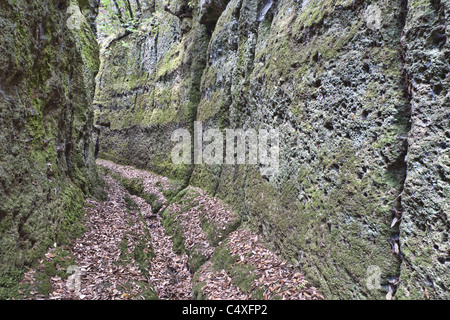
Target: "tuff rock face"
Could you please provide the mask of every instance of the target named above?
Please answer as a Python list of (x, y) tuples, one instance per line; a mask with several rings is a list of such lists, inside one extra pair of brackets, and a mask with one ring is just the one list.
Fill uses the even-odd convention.
[[(396, 290), (399, 298), (425, 298), (425, 288), (430, 298), (449, 298), (449, 250), (448, 246), (449, 192), (449, 52), (446, 24), (450, 1), (351, 1), (307, 0), (259, 1), (231, 0), (227, 1), (194, 1), (193, 17), (181, 20), (163, 11), (163, 6), (158, 1), (156, 8), (164, 17), (163, 22), (151, 30), (142, 30), (104, 44), (95, 95), (96, 123), (103, 129), (100, 138), (100, 157), (150, 170), (200, 187), (226, 201), (261, 232), (276, 250), (299, 267), (327, 298), (384, 298), (389, 290)], [(193, 134), (195, 121), (202, 121), (204, 130), (211, 128), (278, 128), (280, 132), (280, 168), (274, 176), (262, 176), (257, 165), (174, 165), (171, 161), (171, 134), (175, 128), (186, 128)], [(186, 4), (180, 0), (171, 2), (174, 9)]]
[[(81, 232), (81, 225), (77, 223), (82, 213), (84, 194), (95, 194), (98, 183), (94, 159), (92, 138), (94, 79), (99, 66), (97, 41), (85, 18), (80, 19), (80, 29), (70, 29), (67, 22), (72, 12), (68, 12), (69, 5), (80, 7), (76, 1), (29, 0), (0, 1), (0, 129), (2, 133), (0, 139), (0, 296), (4, 298), (2, 289), (22, 273), (22, 267), (29, 264), (43, 253), (49, 245), (64, 243), (68, 236)], [(90, 10), (87, 2), (80, 1), (82, 11)]]
[(405, 47), (406, 72), (408, 76), (408, 89), (411, 93), (410, 99), (411, 113), (411, 127), (408, 137), (408, 151), (406, 155), (407, 175), (402, 196), (402, 204), (405, 211), (400, 228), (400, 239), (404, 260), (401, 267), (401, 283), (399, 296), (411, 299), (423, 298), (425, 287), (433, 298), (449, 298), (450, 249), (448, 240), (450, 221), (450, 155), (449, 151), (450, 135), (450, 111), (449, 107), (450, 97), (450, 56), (447, 35), (450, 30), (446, 24), (449, 18), (450, 1), (414, 2), (410, 0), (402, 41)]

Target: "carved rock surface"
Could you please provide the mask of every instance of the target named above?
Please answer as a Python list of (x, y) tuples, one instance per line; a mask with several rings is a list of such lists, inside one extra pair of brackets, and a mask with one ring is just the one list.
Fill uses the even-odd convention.
[[(384, 299), (391, 289), (400, 298), (425, 298), (425, 288), (430, 298), (449, 298), (448, 258), (449, 172), (449, 78), (447, 28), (448, 1), (356, 1), (298, 0), (270, 1), (231, 0), (226, 4), (219, 1), (203, 1), (194, 9), (191, 29), (183, 34), (180, 21), (170, 15), (154, 34), (135, 34), (124, 39), (131, 50), (115, 42), (102, 56), (102, 67), (97, 80), (96, 106), (99, 123), (108, 123), (102, 128), (100, 157), (148, 169), (199, 187), (226, 201), (255, 227), (276, 250), (293, 263), (329, 298), (369, 298)], [(279, 128), (281, 138), (279, 168), (275, 176), (262, 176), (257, 165), (174, 165), (171, 160), (171, 134), (175, 128), (187, 128), (193, 135), (194, 121), (202, 121), (204, 131), (210, 128)], [(392, 223), (397, 216), (400, 222)]]
[[(95, 194), (97, 190), (97, 178), (92, 140), (94, 80), (99, 66), (98, 45), (91, 29), (84, 19), (80, 19), (79, 29), (69, 28), (69, 20), (73, 11), (69, 10), (68, 1), (34, 0), (19, 1), (1, 1), (0, 6), (0, 99), (0, 140), (0, 298), (8, 297), (8, 286), (21, 275), (24, 266), (29, 265), (55, 243), (63, 244), (68, 237), (81, 233), (82, 229), (78, 222), (81, 217), (85, 194)], [(77, 12), (82, 12), (76, 2), (71, 0), (71, 5), (76, 7)]]

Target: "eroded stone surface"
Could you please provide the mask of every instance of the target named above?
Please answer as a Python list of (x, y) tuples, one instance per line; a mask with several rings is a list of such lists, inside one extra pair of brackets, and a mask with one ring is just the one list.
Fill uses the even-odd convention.
[[(80, 29), (68, 28), (68, 1), (20, 1), (1, 1), (0, 6), (0, 117), (0, 222), (0, 298), (8, 297), (8, 290), (22, 273), (23, 266), (28, 265), (44, 253), (47, 247), (55, 242), (63, 242), (67, 236), (78, 234), (82, 227), (75, 222), (81, 217), (84, 200), (83, 194), (95, 194), (97, 181), (91, 133), (93, 116), (92, 103), (94, 91), (94, 78), (98, 69), (98, 45), (86, 20), (81, 18)], [(89, 10), (80, 0), (82, 11)], [(78, 8), (76, 0), (70, 3)]]
[[(167, 15), (166, 23), (154, 33), (136, 34), (123, 39), (132, 48), (127, 50), (116, 41), (104, 52), (102, 70), (97, 82), (98, 121), (103, 124), (101, 157), (150, 169), (161, 174), (184, 180), (225, 200), (244, 217), (248, 217), (266, 239), (271, 239), (275, 249), (300, 267), (307, 277), (329, 298), (384, 298), (398, 276), (402, 280), (398, 297), (424, 298), (424, 288), (434, 298), (446, 298), (448, 288), (448, 142), (448, 46), (445, 27), (447, 2), (415, 1), (334, 1), (322, 0), (300, 1), (275, 1), (266, 12), (267, 1), (230, 0), (216, 21), (213, 31), (199, 23), (199, 10), (194, 9), (191, 29), (183, 34), (178, 18)], [(203, 129), (279, 127), (281, 136), (280, 170), (274, 177), (262, 177), (255, 166), (176, 166), (171, 163), (170, 152), (173, 145), (169, 138), (174, 128), (186, 127), (192, 133), (194, 120), (203, 121)], [(367, 288), (368, 272), (374, 266), (380, 269), (380, 289)], [(403, 219), (391, 227), (394, 217), (403, 211)]]

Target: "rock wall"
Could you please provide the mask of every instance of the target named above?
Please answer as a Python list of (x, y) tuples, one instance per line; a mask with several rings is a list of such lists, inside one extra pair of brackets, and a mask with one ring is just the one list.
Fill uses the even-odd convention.
[(200, 80), (206, 61), (206, 53), (208, 42), (207, 28), (194, 19), (185, 19), (185, 24), (176, 17), (163, 11), (162, 6), (159, 2), (157, 8), (164, 18), (149, 30), (144, 28), (135, 33), (120, 35), (116, 38), (104, 40), (101, 58), (101, 69), (97, 78), (95, 102), (96, 116), (96, 124), (102, 128), (100, 157), (124, 163), (132, 163), (141, 168), (148, 168), (175, 178), (187, 181), (193, 166), (174, 167), (170, 160), (171, 147), (170, 136), (173, 130), (180, 127), (193, 129), (192, 124), (196, 116), (197, 105), (200, 98)]
[[(101, 126), (100, 157), (151, 170), (202, 188), (226, 201), (264, 235), (274, 248), (302, 270), (327, 298), (384, 298), (389, 291), (397, 292), (399, 298), (426, 298), (425, 289), (429, 298), (448, 298), (448, 177), (449, 173), (448, 158), (448, 47), (445, 23), (448, 5), (445, 1), (396, 1), (260, 0), (202, 1), (193, 2), (193, 17), (181, 20), (165, 12), (159, 1), (156, 7), (164, 22), (149, 30), (143, 29), (105, 44), (96, 91), (97, 124)], [(256, 165), (174, 165), (170, 158), (173, 145), (169, 138), (174, 128), (187, 128), (193, 134), (195, 120), (202, 122), (204, 131), (210, 128), (280, 129), (280, 168), (273, 176), (263, 176)], [(170, 2), (174, 10), (183, 4), (182, 0)]]
[[(9, 286), (19, 279), (24, 265), (29, 265), (45, 252), (50, 245), (63, 243), (82, 230), (79, 222), (84, 201), (84, 194), (96, 194), (98, 185), (92, 141), (94, 79), (99, 67), (97, 42), (76, 1), (30, 0), (24, 1), (0, 1), (0, 133), (0, 245), (0, 297), (5, 298)], [(72, 20), (67, 20), (78, 13), (79, 28), (70, 28)], [(82, 11), (89, 12), (89, 2), (85, 1), (81, 7)], [(78, 10), (69, 12), (69, 5)]]
[(449, 18), (450, 8), (450, 1), (410, 1), (407, 6), (408, 14), (402, 40), (404, 44), (408, 90), (411, 94), (410, 104), (411, 108), (411, 129), (408, 136), (407, 175), (402, 196), (402, 204), (405, 211), (400, 229), (400, 242), (404, 258), (401, 268), (401, 281), (399, 296), (410, 299), (422, 298), (426, 289), (431, 298), (440, 298), (449, 299), (450, 273), (450, 249), (448, 240), (450, 221), (450, 155), (449, 151), (450, 135), (449, 87), (450, 81), (450, 55), (447, 35), (450, 30), (446, 24)]

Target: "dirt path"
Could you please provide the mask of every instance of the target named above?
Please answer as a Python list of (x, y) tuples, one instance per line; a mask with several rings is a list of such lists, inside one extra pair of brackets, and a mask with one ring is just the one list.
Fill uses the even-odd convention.
[[(146, 171), (99, 160), (98, 164), (104, 171), (108, 200), (104, 202), (88, 199), (85, 205), (86, 232), (69, 247), (49, 249), (38, 270), (28, 270), (22, 284), (36, 285), (39, 281), (36, 276), (53, 265), (57, 272), (49, 277), (49, 289), (46, 295), (36, 290), (28, 291), (28, 299), (84, 299), (88, 300), (137, 299), (191, 299), (195, 298), (212, 299), (323, 299), (317, 290), (306, 282), (302, 275), (266, 248), (258, 235), (240, 225), (239, 218), (219, 200), (209, 196), (199, 188), (188, 187), (177, 194), (176, 183)], [(69, 266), (76, 266), (76, 274), (68, 276)], [(170, 193), (171, 199), (165, 198)]]

